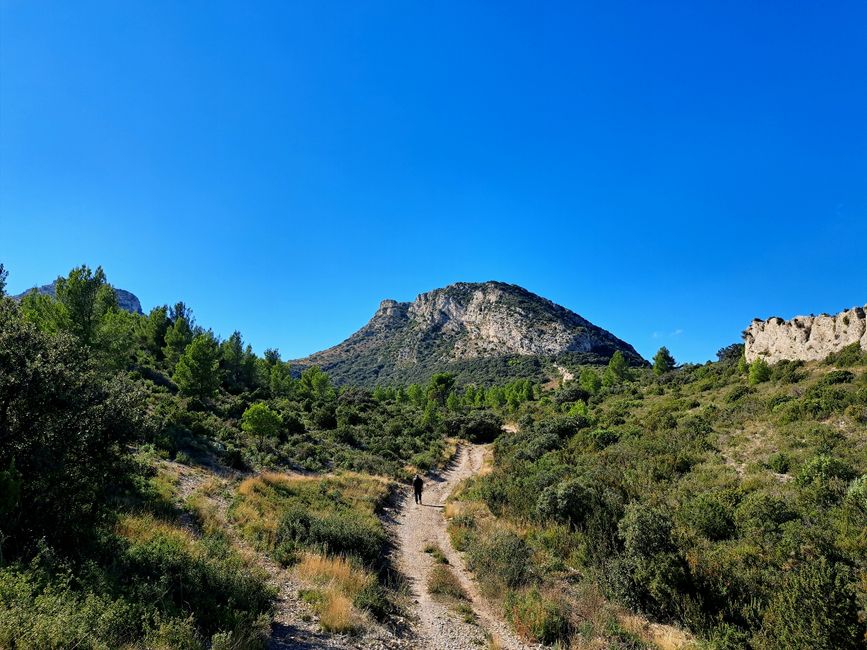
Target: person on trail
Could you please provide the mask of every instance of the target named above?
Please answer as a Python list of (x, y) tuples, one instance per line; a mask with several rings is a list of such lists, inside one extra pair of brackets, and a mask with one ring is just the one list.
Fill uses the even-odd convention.
[(412, 483), (413, 484), (415, 503), (417, 504), (421, 504), (422, 500), (423, 482), (422, 478), (416, 473)]

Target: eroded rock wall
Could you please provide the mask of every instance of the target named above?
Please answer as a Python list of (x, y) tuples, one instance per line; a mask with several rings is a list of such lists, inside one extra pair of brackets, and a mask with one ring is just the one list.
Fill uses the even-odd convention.
[(824, 359), (830, 354), (858, 341), (863, 349), (867, 349), (867, 316), (865, 316), (866, 305), (839, 312), (835, 315), (799, 316), (787, 321), (777, 317), (762, 321), (756, 318), (743, 334), (745, 342), (745, 356), (749, 363), (760, 357), (772, 364), (782, 360), (801, 360), (808, 361)]

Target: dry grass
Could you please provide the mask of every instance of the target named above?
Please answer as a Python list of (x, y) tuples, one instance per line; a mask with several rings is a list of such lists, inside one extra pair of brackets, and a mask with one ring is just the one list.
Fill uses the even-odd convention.
[(155, 476), (149, 480), (160, 499), (168, 503), (174, 502), (178, 494), (179, 476), (177, 469), (166, 464), (161, 464)]
[(305, 580), (315, 584), (337, 589), (344, 594), (354, 598), (373, 578), (371, 574), (354, 566), (343, 557), (330, 557), (309, 553), (304, 555), (296, 567), (296, 573)]
[(226, 522), (218, 505), (213, 498), (208, 495), (207, 491), (200, 489), (192, 493), (186, 500), (186, 507), (195, 514), (203, 531), (207, 534), (215, 534), (226, 530)]
[(328, 589), (325, 593), (325, 599), (318, 612), (320, 625), (324, 631), (335, 633), (351, 633), (356, 632), (363, 627), (364, 622), (360, 615), (354, 608), (350, 599), (334, 589)]
[(126, 515), (121, 517), (117, 525), (116, 531), (118, 535), (133, 542), (146, 543), (158, 536), (170, 538), (182, 544), (191, 553), (195, 547), (195, 539), (191, 532), (185, 529), (158, 519), (150, 515)]
[(365, 616), (354, 607), (353, 602), (359, 593), (375, 579), (373, 575), (353, 565), (343, 557), (329, 557), (308, 552), (295, 567), (296, 574), (309, 584), (315, 585), (316, 589), (305, 591), (305, 599), (319, 616), (320, 625), (324, 631), (336, 633), (353, 633), (359, 631), (365, 624)]
[(631, 613), (622, 613), (617, 616), (619, 624), (625, 629), (645, 642), (661, 650), (679, 650), (696, 647), (694, 639), (684, 631), (672, 626), (651, 623), (641, 616)]

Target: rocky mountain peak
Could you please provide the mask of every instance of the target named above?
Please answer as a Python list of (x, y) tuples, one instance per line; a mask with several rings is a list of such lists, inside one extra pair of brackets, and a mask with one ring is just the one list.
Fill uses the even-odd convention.
[(571, 311), (516, 285), (493, 281), (478, 283), (457, 283), (420, 294), (411, 302), (383, 300), (369, 323), (342, 343), (297, 362), (299, 366), (320, 365), (338, 381), (372, 383), (424, 376), (451, 366), (507, 357), (556, 357), (563, 354), (582, 355), (583, 361), (603, 363), (617, 350), (621, 350), (632, 362), (642, 362), (641, 358), (630, 345)]

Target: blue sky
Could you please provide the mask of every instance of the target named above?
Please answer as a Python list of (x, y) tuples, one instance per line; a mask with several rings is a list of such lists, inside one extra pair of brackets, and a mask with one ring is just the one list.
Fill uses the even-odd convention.
[(12, 292), (43, 283), (79, 264), (103, 265), (113, 284), (135, 291), (146, 307), (184, 299), (204, 325), (225, 336), (238, 328), (258, 351), (274, 345), (289, 359), (337, 343), (367, 321), (383, 297), (409, 301), (418, 293), (457, 281), (501, 280), (519, 284), (568, 307), (633, 344), (647, 358), (663, 343), (682, 361), (703, 361), (737, 339), (752, 318), (838, 311), (867, 299), (867, 4), (754, 2), (256, 2), (53, 2), (0, 0), (0, 260), (7, 265)]

